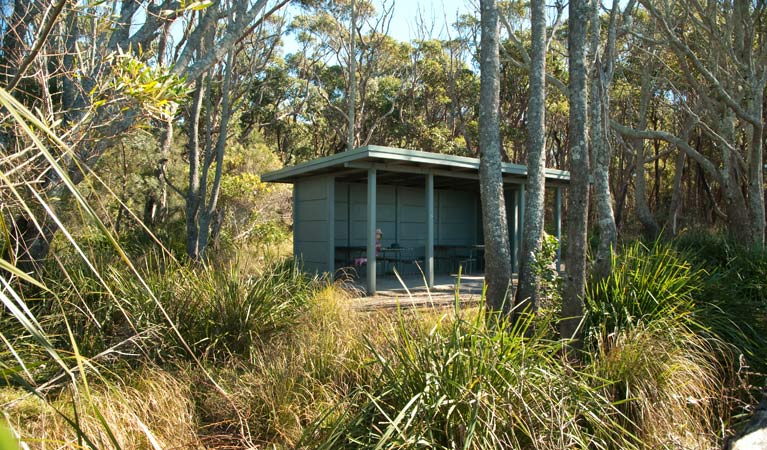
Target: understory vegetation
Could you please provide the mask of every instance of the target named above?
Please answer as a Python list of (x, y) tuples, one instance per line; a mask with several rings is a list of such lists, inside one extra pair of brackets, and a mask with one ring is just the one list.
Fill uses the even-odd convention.
[[(711, 235), (689, 234), (672, 243), (626, 244), (614, 259), (611, 277), (590, 283), (581, 353), (566, 353), (548, 314), (511, 326), (479, 308), (462, 309), (458, 302), (451, 309), (356, 312), (353, 299), (331, 281), (307, 277), (293, 264), (272, 257), (243, 271), (234, 263), (218, 268), (188, 266), (158, 252), (146, 253), (135, 273), (116, 264), (99, 266), (96, 273), (62, 255), (49, 269), (46, 284), (12, 275), (3, 277), (7, 290), (18, 297), (3, 299), (0, 406), (10, 431), (28, 448), (404, 448), (546, 448), (715, 448), (736, 429), (763, 380), (766, 324), (752, 318), (765, 316), (765, 290), (758, 280), (767, 279), (767, 257)], [(105, 265), (110, 251), (93, 258)]]
[[(456, 40), (426, 39), (403, 44), (386, 35), (392, 8), (377, 17), (373, 3), (362, 2), (359, 23), (345, 2), (306, 2), (290, 24), (264, 1), (153, 1), (91, 2), (12, 0), (0, 8), (0, 312), (0, 449), (491, 449), (715, 449), (740, 430), (767, 381), (767, 251), (764, 246), (763, 95), (767, 81), (763, 2), (714, 2), (705, 10), (688, 1), (668, 9), (650, 1), (614, 2), (602, 32), (601, 2), (594, 2), (587, 66), (579, 61), (581, 84), (571, 76), (572, 30), (588, 29), (558, 1), (547, 74), (570, 91), (550, 89), (545, 105), (548, 166), (571, 169), (565, 224), (583, 224), (566, 231), (564, 256), (572, 278), (590, 274), (584, 294), (571, 297), (586, 308), (575, 342), (559, 337), (569, 296), (554, 261), (559, 242), (547, 237), (537, 251), (520, 251), (538, 280), (536, 314), (508, 320), (480, 306), (465, 306), (458, 291), (452, 307), (363, 311), (343, 283), (304, 273), (289, 249), (293, 215), (290, 188), (262, 182), (259, 173), (374, 143), (488, 158), (479, 125), (480, 108), (502, 113), (496, 127), (507, 160), (519, 164), (527, 155), (531, 71), (527, 29), (504, 21), (503, 65), (492, 70), (503, 88), (492, 102), (482, 101), (477, 36), (484, 27), (471, 14), (458, 18)], [(345, 68), (347, 19), (361, 40), (353, 68)], [(503, 218), (500, 207), (485, 213), (519, 234), (522, 216)], [(302, 52), (283, 54), (284, 26), (297, 36)], [(504, 4), (506, 19), (522, 23), (525, 4)], [(424, 163), (413, 174), (451, 175)], [(571, 170), (590, 151), (596, 165)], [(569, 200), (595, 190), (595, 202)], [(587, 74), (594, 102), (586, 112)], [(604, 123), (617, 134), (600, 137)], [(513, 202), (519, 213), (524, 189)], [(497, 250), (487, 233), (483, 246)], [(600, 35), (613, 47), (606, 55)]]

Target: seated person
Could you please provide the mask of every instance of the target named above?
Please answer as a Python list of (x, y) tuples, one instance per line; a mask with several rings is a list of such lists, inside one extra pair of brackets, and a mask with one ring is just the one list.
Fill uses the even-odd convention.
[[(383, 237), (382, 231), (380, 228), (376, 230), (376, 257), (379, 255), (381, 247), (381, 241)], [(358, 257), (360, 258), (355, 258), (354, 263), (355, 266), (361, 266), (367, 264), (367, 257)]]

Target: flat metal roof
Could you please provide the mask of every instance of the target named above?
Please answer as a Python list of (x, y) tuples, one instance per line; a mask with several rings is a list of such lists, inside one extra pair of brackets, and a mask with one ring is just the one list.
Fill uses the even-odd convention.
[[(410, 184), (407, 180), (413, 180), (413, 184), (421, 184), (422, 175), (433, 174), (445, 184), (452, 185), (457, 178), (470, 184), (479, 179), (480, 159), (467, 157), (388, 147), (369, 145), (333, 155), (305, 162), (265, 174), (261, 177), (262, 181), (273, 182), (294, 183), (300, 179), (323, 174), (333, 174), (341, 181), (360, 182), (367, 178), (367, 169), (374, 168), (381, 172), (390, 174), (391, 181), (404, 184)], [(527, 177), (527, 166), (502, 162), (502, 171), (505, 183), (514, 184), (523, 184)], [(555, 169), (545, 169), (545, 176), (548, 184), (568, 184), (570, 177), (569, 172)]]

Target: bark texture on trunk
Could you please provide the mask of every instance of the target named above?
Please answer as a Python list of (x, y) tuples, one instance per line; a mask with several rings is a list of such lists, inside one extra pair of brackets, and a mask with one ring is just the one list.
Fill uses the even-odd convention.
[(231, 116), (231, 104), (230, 97), (232, 70), (234, 63), (234, 52), (229, 52), (227, 63), (225, 71), (222, 93), (221, 120), (219, 126), (219, 133), (215, 145), (206, 157), (201, 184), (206, 187), (212, 163), (215, 162), (216, 166), (209, 194), (206, 189), (200, 189), (206, 195), (200, 199), (200, 210), (198, 216), (197, 250), (199, 259), (205, 259), (216, 212), (223, 170), (225, 149), (229, 123)]
[[(606, 49), (604, 56), (600, 54), (600, 33), (599, 0), (594, 0), (591, 7), (592, 20), (591, 24), (593, 60), (590, 75), (589, 110), (589, 131), (593, 162), (592, 176), (594, 181), (594, 191), (599, 237), (599, 243), (594, 268), (597, 275), (603, 277), (608, 275), (610, 270), (611, 254), (617, 242), (617, 229), (615, 221), (610, 187), (609, 174), (611, 155), (610, 147), (607, 141), (607, 130), (604, 125), (605, 119), (609, 117), (608, 105), (609, 87), (611, 83), (612, 75), (611, 65), (612, 52), (610, 48)], [(618, 8), (614, 3), (611, 12), (610, 28), (607, 33), (613, 34)]]
[[(635, 180), (635, 205), (638, 218), (642, 226), (645, 237), (650, 240), (654, 240), (660, 232), (660, 228), (651, 211), (647, 199), (646, 185), (645, 156), (645, 140), (641, 138), (632, 139), (632, 146), (636, 155)], [(647, 118), (652, 84), (650, 74), (650, 66), (644, 66), (642, 72), (642, 82), (640, 94), (640, 102), (639, 115), (637, 125), (638, 130), (644, 131), (647, 126)]]
[(486, 302), (489, 310), (509, 312), (510, 308), (508, 296), (511, 278), (511, 260), (501, 167), (501, 150), (499, 130), (499, 76), (500, 70), (499, 55), (498, 12), (495, 0), (480, 0), (481, 13), (480, 92), (479, 117), (480, 166), (480, 181), (483, 227), (485, 242), (485, 274), (487, 286)]
[(518, 288), (516, 298), (515, 314), (533, 312), (537, 309), (539, 281), (535, 272), (536, 255), (540, 252), (544, 228), (545, 178), (545, 89), (546, 7), (544, 0), (531, 0), (531, 30), (530, 75), (530, 90), (527, 113), (527, 166), (528, 172), (523, 236)]
[(686, 162), (686, 154), (679, 149), (675, 163), (675, 171), (673, 183), (671, 205), (670, 203), (669, 212), (665, 227), (665, 232), (670, 237), (674, 237), (677, 235), (679, 227), (678, 222), (678, 218), (681, 206), (682, 190), (682, 184), (684, 173), (684, 169)]
[(571, 0), (569, 4), (569, 32), (568, 36), (569, 62), (569, 133), (571, 182), (569, 187), (567, 225), (567, 246), (565, 250), (566, 276), (563, 297), (562, 313), (563, 319), (560, 323), (560, 332), (563, 338), (577, 338), (581, 318), (583, 314), (583, 298), (585, 290), (589, 187), (589, 157), (587, 145), (587, 74), (585, 56), (585, 45), (588, 15), (588, 5), (586, 0)]
[[(751, 126), (751, 139), (748, 158), (748, 182), (747, 189), (749, 201), (749, 207), (753, 237), (753, 243), (759, 246), (763, 246), (765, 242), (765, 230), (766, 226), (765, 209), (764, 160), (763, 154), (764, 150), (763, 142), (764, 124), (760, 124)], [(757, 117), (763, 117), (764, 89), (757, 89), (753, 100), (752, 109), (752, 114)], [(763, 82), (760, 86), (764, 86)]]
[(197, 216), (200, 204), (200, 152), (199, 125), (202, 109), (202, 105), (204, 90), (203, 80), (201, 76), (197, 81), (197, 85), (194, 93), (191, 113), (189, 118), (188, 131), (188, 145), (189, 167), (188, 190), (186, 197), (186, 244), (187, 256), (192, 260), (197, 260), (198, 256)]

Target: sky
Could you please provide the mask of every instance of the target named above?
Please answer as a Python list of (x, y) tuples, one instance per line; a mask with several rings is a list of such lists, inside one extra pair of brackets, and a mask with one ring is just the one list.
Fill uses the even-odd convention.
[(426, 29), (433, 38), (447, 38), (445, 27), (455, 22), (457, 17), (462, 14), (468, 13), (474, 10), (473, 2), (469, 0), (395, 0), (390, 32), (391, 37), (401, 41), (408, 41), (419, 38), (419, 29), (417, 18), (422, 17)]
[[(384, 2), (388, 5), (393, 4), (393, 12), (389, 32), (389, 36), (399, 41), (408, 42), (419, 38), (419, 17), (421, 18), (427, 33), (426, 37), (447, 39), (447, 26), (455, 23), (458, 16), (471, 12), (475, 9), (473, 0), (374, 0), (377, 12), (381, 13)], [(284, 53), (290, 53), (299, 49), (292, 36), (286, 36), (284, 40)], [(294, 12), (289, 10), (288, 15)]]

